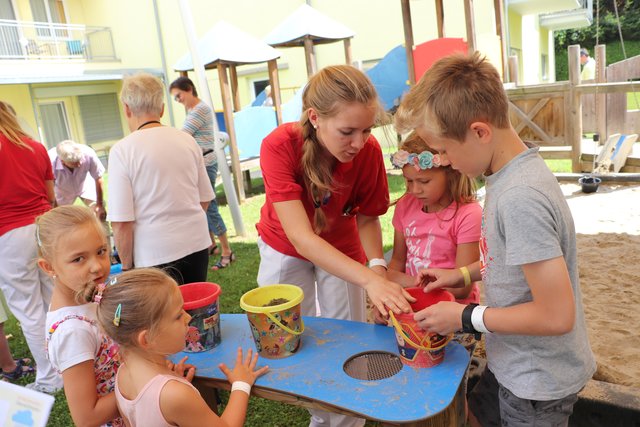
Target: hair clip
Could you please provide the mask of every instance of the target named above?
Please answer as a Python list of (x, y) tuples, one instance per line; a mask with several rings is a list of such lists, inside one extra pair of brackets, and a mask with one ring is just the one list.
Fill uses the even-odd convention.
[(391, 162), (395, 168), (401, 169), (408, 164), (414, 166), (415, 169), (419, 171), (443, 166), (448, 166), (449, 162), (444, 162), (439, 154), (434, 155), (431, 151), (424, 151), (418, 154), (414, 153), (410, 153), (404, 150), (400, 150), (392, 155), (391, 156)]
[(117, 276), (113, 276), (110, 280), (108, 284), (109, 286), (114, 285), (118, 283), (118, 279)]
[(42, 248), (42, 244), (39, 233), (39, 224), (36, 224), (36, 228), (35, 233), (36, 241), (39, 248)]
[(319, 201), (315, 199), (313, 201), (314, 207), (317, 209), (321, 207), (322, 206), (326, 206), (329, 201), (331, 196), (331, 192), (326, 192), (322, 201), (322, 202)]
[(96, 286), (97, 291), (94, 297), (93, 302), (97, 304), (100, 304), (103, 294), (105, 287), (106, 289), (107, 284), (105, 283), (101, 283)]
[(120, 324), (121, 318), (122, 304), (118, 304), (118, 305), (115, 311), (114, 316), (113, 322), (114, 326), (118, 327)]

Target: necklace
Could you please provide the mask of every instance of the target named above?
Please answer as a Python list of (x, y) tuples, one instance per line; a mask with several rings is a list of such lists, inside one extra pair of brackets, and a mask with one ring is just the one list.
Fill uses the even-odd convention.
[(148, 121), (140, 125), (136, 130), (139, 130), (146, 126), (150, 124), (161, 124), (160, 121), (154, 120), (150, 120), (152, 121)]

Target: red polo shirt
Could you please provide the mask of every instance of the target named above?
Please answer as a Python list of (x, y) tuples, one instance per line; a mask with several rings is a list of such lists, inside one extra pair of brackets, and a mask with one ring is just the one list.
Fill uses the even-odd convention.
[(48, 200), (45, 181), (53, 181), (52, 167), (46, 150), (42, 144), (27, 138), (22, 139), (31, 149), (20, 147), (9, 141), (4, 135), (0, 133), (0, 236), (14, 229), (35, 223), (35, 218), (49, 210), (51, 206)]
[[(346, 255), (362, 263), (366, 263), (366, 257), (359, 238), (355, 215), (342, 215), (349, 208), (367, 216), (379, 216), (385, 214), (389, 205), (388, 184), (381, 150), (376, 139), (371, 135), (358, 155), (350, 163), (338, 163), (333, 175), (334, 189), (328, 202), (323, 208), (327, 221), (327, 226), (320, 236)], [(266, 200), (256, 227), (263, 241), (278, 252), (304, 259), (295, 249), (288, 239), (273, 207), (273, 203), (294, 200), (301, 200), (311, 224), (313, 225), (314, 207), (304, 183), (301, 166), (303, 140), (297, 123), (288, 123), (280, 126), (263, 140), (260, 152), (260, 161), (266, 192)]]

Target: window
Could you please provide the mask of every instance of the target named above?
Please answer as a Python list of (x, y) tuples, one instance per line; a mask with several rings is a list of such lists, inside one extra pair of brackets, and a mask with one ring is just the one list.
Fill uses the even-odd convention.
[[(30, 0), (30, 4), (33, 16), (33, 20), (40, 23), (61, 24), (66, 24), (66, 16), (63, 0)], [(52, 37), (53, 35), (50, 28), (38, 27), (37, 32), (39, 36), (46, 37)], [(57, 29), (55, 36), (60, 37), (67, 37), (66, 30)]]
[(70, 134), (64, 102), (53, 102), (39, 105), (45, 142), (48, 148), (54, 147), (60, 142), (64, 140), (70, 139)]
[(256, 80), (252, 82), (253, 84), (253, 88), (254, 92), (253, 94), (254, 98), (258, 96), (261, 92), (263, 92), (266, 87), (270, 84), (268, 79), (266, 80)]
[(105, 93), (107, 94), (85, 95), (78, 96), (78, 100), (86, 144), (89, 144), (106, 141), (111, 141), (120, 139), (124, 136), (118, 104), (117, 95), (114, 93)]
[(549, 80), (548, 79), (548, 69), (549, 65), (548, 56), (547, 54), (542, 54), (541, 57), (541, 77), (543, 81)]

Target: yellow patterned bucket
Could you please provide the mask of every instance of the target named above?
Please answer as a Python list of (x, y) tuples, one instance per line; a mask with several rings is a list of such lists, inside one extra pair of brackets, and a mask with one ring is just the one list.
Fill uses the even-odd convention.
[(302, 289), (298, 286), (283, 284), (278, 284), (260, 287), (247, 292), (240, 298), (240, 307), (246, 311), (252, 333), (257, 350), (262, 357), (274, 359), (287, 357), (292, 355), (298, 351), (301, 345), (301, 336), (304, 330), (304, 326), (300, 311), (300, 306), (304, 296)]

